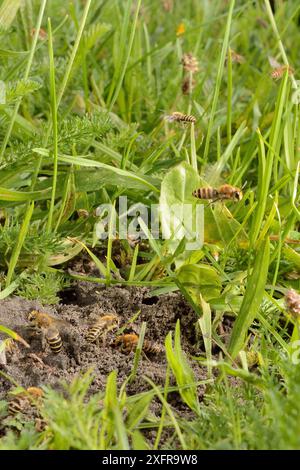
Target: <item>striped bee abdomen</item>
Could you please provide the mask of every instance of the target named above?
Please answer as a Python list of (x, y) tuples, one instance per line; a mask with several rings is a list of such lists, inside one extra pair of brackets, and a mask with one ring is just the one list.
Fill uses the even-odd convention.
[(159, 344), (148, 340), (144, 340), (143, 347), (143, 351), (146, 352), (154, 354), (160, 354), (164, 351), (163, 347)]
[(193, 191), (192, 195), (197, 198), (200, 199), (214, 199), (218, 197), (218, 190), (214, 188), (210, 187), (202, 187), (204, 188), (199, 188)]
[(62, 340), (60, 335), (58, 331), (55, 327), (52, 327), (47, 330), (46, 335), (46, 339), (49, 345), (52, 352), (56, 354), (60, 353), (62, 349)]
[(196, 121), (196, 116), (184, 114), (180, 112), (174, 112), (170, 115), (166, 116), (166, 119), (170, 122), (178, 122), (195, 123)]
[(95, 342), (99, 336), (101, 332), (101, 326), (93, 326), (95, 327), (91, 327), (88, 332), (86, 337), (88, 342)]
[(29, 401), (27, 397), (23, 395), (18, 395), (20, 396), (15, 396), (9, 403), (8, 410), (10, 415), (14, 415), (18, 413), (23, 412), (25, 408), (29, 405)]
[(108, 314), (98, 318), (96, 322), (88, 330), (86, 338), (88, 342), (94, 342), (97, 340), (101, 333), (105, 334), (107, 332), (113, 329), (114, 329), (118, 328), (119, 322), (119, 318), (117, 315), (113, 314)]

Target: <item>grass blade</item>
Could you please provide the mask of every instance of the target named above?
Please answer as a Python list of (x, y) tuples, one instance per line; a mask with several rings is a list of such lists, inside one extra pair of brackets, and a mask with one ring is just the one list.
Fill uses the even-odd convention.
[(268, 272), (270, 252), (270, 243), (268, 237), (260, 246), (257, 253), (252, 273), (248, 280), (246, 291), (240, 311), (234, 325), (230, 339), (229, 348), (229, 352), (234, 359), (243, 348), (248, 329), (251, 325), (258, 312), (260, 304), (263, 298)]

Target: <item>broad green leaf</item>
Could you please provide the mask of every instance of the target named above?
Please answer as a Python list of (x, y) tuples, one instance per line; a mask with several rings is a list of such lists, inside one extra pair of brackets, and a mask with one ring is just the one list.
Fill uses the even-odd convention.
[(249, 327), (257, 316), (261, 302), (263, 298), (268, 272), (270, 252), (270, 243), (268, 238), (261, 243), (256, 255), (253, 270), (248, 280), (246, 290), (241, 308), (237, 318), (235, 321), (230, 340), (229, 347), (229, 351), (233, 358), (234, 358), (238, 355), (239, 351), (243, 349)]
[[(80, 156), (59, 155), (58, 159), (61, 162), (77, 165), (81, 167), (86, 167), (99, 168), (106, 171), (107, 181), (109, 181), (108, 175), (112, 175), (114, 174), (119, 176), (123, 182), (129, 180), (135, 183), (139, 187), (157, 192), (159, 191), (157, 187), (159, 183), (157, 179), (140, 174), (128, 171), (93, 160)], [(49, 153), (48, 150), (42, 148), (42, 149), (36, 148), (38, 149), (34, 149), (35, 152), (48, 157)]]
[(3, 29), (8, 30), (11, 25), (17, 13), (23, 2), (23, 0), (3, 0), (2, 4), (0, 8), (0, 27)]
[[(206, 181), (189, 165), (185, 161), (169, 171), (164, 178), (161, 185), (160, 206), (160, 214), (163, 237), (168, 238), (174, 236), (175, 240), (169, 244), (175, 250), (178, 245), (180, 239), (185, 235), (191, 237), (189, 241), (193, 241), (192, 235), (199, 241), (199, 246), (195, 246), (190, 245), (190, 250), (198, 250), (201, 246), (202, 230), (204, 243), (212, 243), (226, 246), (238, 232), (237, 239), (238, 243), (242, 245), (247, 242), (247, 237), (245, 232), (239, 223), (232, 216), (230, 212), (225, 205), (219, 202), (213, 205), (208, 204), (207, 202), (198, 200), (192, 196), (192, 191), (198, 187), (207, 186)], [(203, 206), (203, 220), (201, 212), (198, 213), (198, 222), (197, 217), (196, 206)]]
[(177, 273), (177, 277), (182, 284), (187, 290), (197, 305), (201, 305), (201, 296), (207, 301), (220, 295), (221, 287), (221, 281), (219, 275), (215, 269), (211, 266), (204, 264), (192, 264), (188, 265), (185, 265), (180, 268)]
[(50, 197), (51, 193), (51, 190), (39, 191), (27, 192), (17, 191), (9, 189), (2, 187), (0, 187), (0, 200), (6, 201), (23, 202), (33, 200), (41, 199)]
[(291, 262), (299, 269), (300, 267), (300, 254), (294, 250), (290, 247), (289, 246), (285, 246), (282, 250), (283, 254), (287, 260), (288, 259)]

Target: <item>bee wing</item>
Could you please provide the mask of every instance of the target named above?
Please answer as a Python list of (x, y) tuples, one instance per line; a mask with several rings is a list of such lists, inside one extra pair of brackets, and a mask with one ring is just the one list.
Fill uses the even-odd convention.
[(222, 181), (221, 177), (221, 173), (224, 167), (220, 165), (219, 162), (215, 162), (217, 163), (207, 165), (204, 170), (202, 175), (201, 175), (205, 183), (203, 186), (217, 187), (221, 185)]
[(271, 67), (274, 69), (282, 67), (282, 63), (281, 65), (274, 57), (268, 56), (268, 59)]
[(70, 327), (70, 323), (65, 320), (55, 318), (54, 323), (54, 325), (58, 328), (63, 328)]

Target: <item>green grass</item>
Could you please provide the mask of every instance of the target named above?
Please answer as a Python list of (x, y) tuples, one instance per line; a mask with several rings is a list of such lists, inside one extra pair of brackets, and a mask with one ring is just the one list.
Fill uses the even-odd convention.
[[(298, 74), (300, 65), (297, 46), (300, 9), (297, 1), (278, 2), (274, 15), (268, 1), (196, 2), (192, 0), (173, 2), (172, 12), (164, 9), (164, 1), (82, 2), (37, 1), (11, 2), (3, 0), (0, 4), (0, 140), (0, 300), (14, 293), (46, 304), (55, 303), (60, 289), (83, 276), (67, 273), (66, 262), (86, 250), (103, 276), (87, 279), (100, 284), (151, 287), (153, 295), (179, 290), (198, 315), (197, 330), (204, 343), (200, 356), (187, 358), (181, 349), (179, 324), (174, 332), (166, 332), (166, 355), (169, 367), (164, 389), (147, 379), (150, 391), (135, 395), (126, 395), (127, 382), (119, 389), (114, 371), (107, 379), (106, 390), (91, 398), (85, 398), (91, 379), (89, 374), (66, 386), (66, 398), (48, 388), (41, 412), (49, 427), (37, 434), (33, 423), (17, 422), (18, 435), (8, 421), (9, 432), (0, 441), (0, 448), (103, 449), (149, 448), (146, 429), (156, 432), (153, 448), (214, 449), (299, 449), (299, 365), (291, 363), (292, 340), (298, 339), (297, 321), (286, 314), (283, 297), (289, 287), (300, 291), (299, 178), (300, 135)], [(153, 203), (161, 206), (160, 235), (166, 235), (168, 216), (165, 205), (177, 204), (178, 214), (184, 203), (198, 204), (191, 191), (205, 184), (217, 186), (224, 182), (244, 189), (242, 201), (205, 206), (204, 246), (187, 250), (188, 236), (177, 239), (178, 227), (171, 230), (170, 238), (149, 239), (149, 251), (122, 240), (122, 256), (131, 259), (130, 266), (120, 267), (114, 258), (113, 241), (103, 242), (95, 234), (96, 207), (109, 202), (118, 210), (119, 196), (127, 196), (128, 207), (142, 202), (148, 209)], [(180, 58), (191, 51), (199, 61), (199, 71), (193, 74), (195, 87), (185, 96), (181, 89), (184, 73)], [(195, 418), (186, 420), (169, 404), (168, 394), (176, 389)], [(203, 400), (199, 400), (193, 367), (198, 360), (209, 375)], [(271, 78), (269, 56), (294, 69), (294, 76), (285, 72), (278, 82)], [(197, 122), (189, 128), (163, 119), (174, 111), (195, 115)], [(219, 332), (226, 311), (234, 322), (228, 344)], [(153, 399), (162, 403), (161, 418), (154, 418), (149, 408)], [(135, 381), (141, 349), (137, 349), (130, 381)], [(258, 356), (258, 364), (251, 370), (249, 352)], [(211, 351), (215, 343), (222, 352), (217, 362)], [(0, 417), (6, 417), (7, 402), (0, 402)], [(234, 62), (233, 50), (245, 57), (241, 64)], [(185, 33), (176, 36), (178, 24), (185, 24)], [(141, 216), (135, 220), (148, 235), (147, 229)], [(175, 377), (177, 386), (171, 387), (169, 373)], [(107, 229), (111, 234), (114, 220), (109, 221)], [(106, 246), (106, 257), (97, 255)], [(40, 26), (47, 34), (39, 37)], [(87, 217), (77, 215), (85, 209)], [(122, 214), (116, 213), (116, 223)]]

